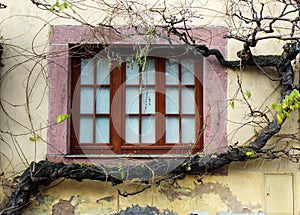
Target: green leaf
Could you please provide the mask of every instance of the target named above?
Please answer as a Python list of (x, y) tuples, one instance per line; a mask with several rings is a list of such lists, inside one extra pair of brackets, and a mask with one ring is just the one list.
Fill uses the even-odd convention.
[(276, 116), (278, 124), (282, 124), (283, 120), (283, 118), (281, 114), (277, 114)]
[(250, 157), (254, 156), (254, 152), (251, 151), (247, 151), (246, 154), (246, 156)]
[(247, 95), (248, 99), (251, 98), (251, 94), (252, 95), (250, 91), (246, 90), (245, 94)]
[(123, 169), (123, 165), (121, 161), (118, 165), (118, 171), (120, 174), (122, 181), (125, 177), (125, 173)]
[(282, 105), (280, 104), (275, 103), (271, 105), (271, 108), (276, 110), (278, 113), (282, 112)]
[(65, 8), (64, 5), (65, 4), (61, 4), (59, 7), (59, 12), (63, 12)]
[(292, 149), (299, 150), (300, 150), (300, 146), (294, 146), (296, 145), (292, 146)]
[(156, 29), (154, 27), (150, 29), (146, 32), (146, 35), (155, 35), (156, 33)]
[(231, 108), (234, 109), (235, 105), (234, 101), (232, 100), (230, 103)]
[(296, 105), (293, 105), (289, 108), (293, 111), (296, 109), (295, 106)]
[(118, 165), (118, 171), (121, 172), (123, 168), (122, 162), (121, 161)]
[(125, 177), (125, 172), (123, 170), (120, 174), (121, 176), (122, 181)]
[(285, 102), (282, 104), (282, 109), (284, 109), (288, 108), (289, 105)]
[(61, 5), (63, 5), (66, 10), (68, 8), (68, 4), (69, 3), (65, 2)]
[(29, 140), (34, 142), (40, 139), (41, 138), (37, 135), (35, 136), (31, 136), (30, 135)]
[(299, 95), (299, 91), (296, 89), (294, 89), (290, 94), (290, 96), (294, 97), (298, 97)]
[(271, 106), (272, 109), (277, 109), (275, 108), (279, 105), (277, 103), (273, 103)]
[(69, 115), (67, 114), (62, 114), (58, 116), (56, 120), (58, 124), (59, 123), (60, 123), (68, 119), (69, 117)]

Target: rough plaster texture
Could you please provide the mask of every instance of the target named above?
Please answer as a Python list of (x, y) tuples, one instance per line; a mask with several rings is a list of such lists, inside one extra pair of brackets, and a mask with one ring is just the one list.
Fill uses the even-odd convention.
[[(256, 199), (252, 197), (257, 195), (260, 191), (261, 187), (257, 185), (259, 177), (254, 173), (242, 172), (231, 176), (211, 176), (204, 178), (203, 183), (197, 183), (194, 177), (189, 177), (175, 184), (164, 183), (159, 187), (155, 187), (135, 196), (130, 196), (126, 198), (118, 195), (118, 189), (123, 192), (132, 192), (139, 188), (139, 185), (126, 184), (113, 187), (105, 183), (89, 181), (78, 182), (67, 180), (61, 184), (43, 192), (43, 198), (34, 203), (27, 209), (25, 214), (34, 214), (40, 211), (51, 211), (53, 207), (58, 201), (58, 199), (62, 199), (71, 203), (75, 208), (75, 214), (112, 214), (125, 209), (132, 204), (136, 204), (142, 207), (153, 206), (160, 210), (167, 209), (171, 210), (180, 214), (187, 214), (195, 210), (204, 211), (214, 215), (218, 211), (229, 211), (240, 212), (246, 208), (252, 212), (257, 212), (262, 210), (262, 203), (260, 198)], [(243, 175), (248, 178), (246, 182), (235, 179)], [(64, 192), (60, 192), (63, 187)], [(243, 193), (239, 192), (243, 188)]]
[[(212, 215), (218, 211), (251, 212), (257, 212), (264, 209), (264, 173), (293, 173), (295, 182), (300, 181), (299, 165), (281, 159), (274, 161), (268, 161), (262, 160), (231, 164), (227, 176), (214, 176), (208, 175), (203, 178), (203, 184), (196, 183), (196, 178), (188, 177), (173, 186), (165, 184), (160, 187), (154, 187), (136, 196), (126, 198), (118, 196), (117, 189), (128, 192), (136, 190), (136, 186), (127, 184), (113, 187), (109, 184), (89, 181), (79, 182), (66, 180), (59, 185), (56, 181), (48, 188), (41, 187), (42, 193), (24, 213), (29, 215), (38, 214), (51, 214), (53, 208), (61, 199), (67, 201), (75, 207), (75, 214), (106, 214), (115, 213), (133, 204), (137, 204), (144, 207), (148, 205), (163, 209), (167, 208), (176, 211), (180, 214), (186, 214), (194, 210), (205, 211)], [(6, 43), (13, 46), (21, 46), (22, 50), (35, 51), (41, 52), (49, 49), (49, 36), (50, 26), (44, 24), (44, 19), (53, 25), (63, 25), (78, 24), (71, 20), (54, 19), (53, 15), (47, 12), (39, 10), (26, 0), (4, 1), (9, 7), (5, 10), (1, 10), (1, 34), (4, 38)], [(28, 120), (24, 103), (24, 81), (30, 70), (37, 77), (41, 69), (47, 68), (47, 62), (41, 67), (33, 67), (35, 63), (30, 61), (23, 67), (16, 67), (7, 77), (1, 89), (1, 98), (21, 106), (7, 109), (13, 118), (28, 126)], [(278, 101), (277, 85), (269, 81), (258, 72), (250, 68), (241, 73), (243, 86), (252, 93), (251, 103), (262, 109), (269, 106), (272, 102)], [(243, 117), (249, 112), (243, 103), (235, 102), (235, 109), (226, 108), (227, 118), (225, 130), (229, 136), (227, 140), (228, 144), (241, 143), (251, 138), (255, 134), (254, 127), (246, 127), (237, 132), (238, 125), (232, 122), (243, 123), (249, 119)], [(57, 89), (61, 93), (52, 95), (54, 100), (57, 95), (58, 105), (50, 110), (50, 122), (55, 121), (57, 115), (69, 111), (66, 101), (68, 97), (67, 78), (68, 62), (57, 55), (51, 57), (63, 67), (61, 75), (49, 74), (62, 87)], [(56, 128), (52, 136), (47, 139), (52, 142), (60, 142), (56, 149), (51, 148), (41, 141), (37, 146), (36, 160), (45, 159), (46, 153), (63, 154), (67, 152), (66, 136), (67, 132), (64, 122)], [(8, 144), (0, 143), (0, 150), (9, 158), (2, 158), (0, 162), (6, 174), (10, 175), (24, 169), (24, 164), (12, 147), (14, 143), (9, 136), (5, 136)], [(216, 90), (225, 94), (225, 100), (232, 99), (237, 91), (237, 72), (228, 69), (227, 73), (217, 74), (212, 77), (207, 77), (212, 85), (219, 80), (226, 80), (222, 76), (226, 75), (227, 82), (221, 81), (222, 88)], [(198, 6), (204, 8), (203, 15), (208, 15), (210, 25), (226, 26), (223, 16), (213, 16), (219, 13), (204, 9), (208, 7), (225, 11), (224, 7), (225, 1), (197, 1)], [(40, 105), (40, 99), (34, 99), (31, 104), (35, 107), (39, 104), (38, 109), (32, 108), (35, 124), (39, 127), (48, 125), (48, 90)], [(73, 31), (64, 32), (63, 36), (51, 36), (52, 43), (50, 52), (64, 51), (71, 35), (76, 35), (80, 40), (83, 38), (79, 27), (73, 27)], [(4, 66), (1, 70), (1, 74), (14, 66), (16, 61), (21, 62), (27, 59), (22, 57), (10, 58), (18, 52), (4, 44)], [(255, 54), (280, 54), (282, 45), (272, 41), (262, 44), (253, 50)], [(28, 161), (34, 160), (34, 148), (27, 135), (17, 137)], [(8, 119), (1, 112), (1, 129), (7, 129), (7, 124), (16, 133), (23, 133), (27, 130)], [(241, 43), (230, 40), (227, 43), (227, 48), (222, 50), (231, 59), (236, 59), (236, 53), (241, 47)], [(296, 121), (300, 118), (296, 112), (285, 126), (283, 130), (300, 133)], [(300, 186), (294, 182), (294, 214), (300, 214)], [(35, 88), (38, 98), (48, 84), (48, 76), (47, 71), (45, 77), (39, 79)], [(97, 24), (97, 14), (92, 11), (84, 11), (83, 16)], [(218, 40), (211, 44), (216, 48), (224, 46), (224, 40)], [(211, 68), (220, 66), (211, 57), (207, 62)], [(2, 200), (8, 195), (1, 187), (0, 198)], [(49, 72), (58, 69), (57, 65), (49, 64)], [(85, 36), (87, 42), (95, 41), (95, 37)], [(42, 131), (41, 136), (46, 140), (48, 135)], [(49, 89), (53, 89), (53, 81), (50, 80)], [(213, 36), (206, 32), (207, 40)], [(210, 135), (211, 141), (214, 142), (215, 135)], [(193, 24), (200, 25), (207, 19)], [(210, 146), (207, 150), (216, 150)], [(219, 38), (223, 35), (221, 29)], [(212, 125), (217, 121), (207, 123)], [(121, 17), (118, 24), (122, 24)], [(214, 90), (213, 86), (210, 90)]]
[(75, 208), (69, 201), (60, 199), (58, 203), (54, 204), (52, 208), (52, 215), (64, 215), (66, 214), (71, 215), (75, 215)]
[[(214, 215), (219, 211), (238, 212), (246, 212), (257, 213), (264, 210), (264, 172), (275, 173), (283, 173), (296, 171), (298, 165), (291, 165), (283, 161), (273, 162), (263, 162), (261, 160), (248, 163), (236, 163), (229, 168), (228, 176), (207, 176), (203, 178), (203, 183), (197, 183), (195, 177), (187, 176), (184, 180), (180, 180), (175, 183), (162, 183), (160, 187), (154, 187), (134, 196), (130, 196), (126, 198), (118, 195), (118, 190), (129, 193), (141, 187), (137, 184), (125, 184), (112, 187), (109, 183), (98, 182), (87, 180), (83, 182), (78, 182), (70, 180), (66, 180), (59, 184), (56, 182), (50, 185), (51, 189), (45, 188), (40, 198), (27, 209), (25, 214), (47, 214), (60, 199), (66, 200), (75, 207), (75, 214), (112, 214), (124, 209), (133, 204), (137, 204), (142, 207), (153, 206), (161, 210), (168, 208), (179, 214), (186, 214), (195, 210), (204, 211)], [(297, 202), (298, 196), (295, 199), (295, 212), (299, 206)], [(299, 180), (299, 173), (294, 174), (295, 181)], [(299, 186), (295, 185), (295, 193), (299, 192)]]

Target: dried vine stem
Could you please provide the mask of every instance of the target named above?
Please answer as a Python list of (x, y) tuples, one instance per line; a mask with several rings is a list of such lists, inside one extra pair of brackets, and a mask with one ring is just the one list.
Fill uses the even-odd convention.
[(7, 8), (7, 5), (3, 4), (4, 3), (0, 3), (0, 9), (4, 9)]
[[(151, 12), (160, 13), (166, 25), (154, 25), (155, 29), (158, 26), (168, 30), (169, 33), (176, 36), (184, 42), (192, 47), (195, 51), (206, 57), (215, 56), (223, 66), (234, 68), (244, 67), (248, 65), (253, 65), (259, 67), (276, 67), (278, 79), (280, 82), (282, 98), (290, 93), (295, 88), (294, 83), (294, 72), (291, 63), (299, 53), (300, 45), (299, 38), (295, 36), (295, 32), (299, 32), (297, 19), (285, 20), (285, 16), (289, 15), (294, 12), (298, 13), (300, 10), (295, 0), (288, 4), (284, 1), (277, 1), (286, 5), (278, 17), (269, 17), (263, 16), (265, 5), (261, 4), (260, 10), (256, 9), (252, 0), (244, 1), (233, 1), (235, 10), (231, 17), (238, 19), (247, 24), (252, 23), (255, 27), (250, 29), (246, 35), (240, 34), (239, 29), (234, 29), (226, 36), (245, 43), (242, 51), (236, 53), (241, 60), (233, 61), (226, 61), (218, 49), (210, 49), (206, 46), (201, 44), (196, 44), (193, 38), (186, 19), (174, 16), (168, 17), (163, 10), (154, 10), (153, 8)], [(13, 215), (20, 214), (23, 207), (27, 206), (37, 193), (39, 185), (48, 185), (52, 182), (60, 178), (68, 178), (80, 181), (86, 179), (111, 182), (114, 185), (122, 183), (125, 179), (140, 178), (146, 177), (151, 179), (153, 174), (170, 165), (172, 161), (167, 161), (154, 166), (151, 172), (148, 168), (135, 167), (135, 171), (132, 171), (131, 166), (125, 167), (125, 173), (124, 180), (120, 180), (119, 177), (113, 177), (118, 168), (107, 169), (101, 166), (74, 164), (53, 163), (48, 161), (32, 162), (25, 172), (23, 173), (6, 210), (0, 213)], [(217, 153), (206, 155), (192, 155), (181, 165), (170, 173), (170, 175), (158, 179), (152, 184), (159, 185), (161, 182), (170, 180), (175, 178), (180, 179), (187, 175), (203, 175), (220, 167), (235, 161), (243, 161), (260, 157), (272, 159), (277, 158), (279, 153), (289, 156), (289, 150), (273, 151), (269, 149), (267, 154), (264, 148), (269, 139), (280, 131), (281, 127), (274, 116), (274, 119), (269, 121), (266, 127), (265, 126), (250, 145), (246, 146), (235, 146), (229, 147), (228, 151), (223, 153)], [(259, 41), (271, 38), (297, 41), (294, 43), (287, 43), (283, 48), (283, 53), (279, 56), (272, 55), (260, 56), (253, 56), (249, 47), (255, 47)], [(292, 23), (293, 28), (288, 36), (271, 34), (274, 30), (275, 22), (282, 21)], [(246, 4), (251, 10), (251, 17), (245, 16), (241, 9), (242, 4)], [(38, 7), (49, 10), (49, 4), (31, 0)], [(136, 16), (136, 11), (130, 10), (130, 6), (126, 6), (129, 16), (141, 18), (142, 16)], [(103, 22), (100, 26), (106, 26), (115, 29), (110, 22)], [(150, 186), (150, 181), (141, 180), (147, 190)], [(64, 16), (73, 18), (80, 23), (83, 23), (79, 19), (68, 14), (64, 14)], [(261, 22), (269, 20), (269, 25), (263, 28)], [(138, 194), (140, 191), (131, 194), (123, 193), (122, 194), (131, 195)], [(149, 29), (150, 25), (146, 25), (145, 30)], [(132, 26), (137, 28), (137, 32), (141, 32), (137, 26)], [(265, 33), (265, 36), (259, 36), (260, 33)], [(184, 27), (177, 27), (181, 23)], [(252, 152), (250, 157), (248, 152)], [(290, 8), (296, 6), (293, 10)]]
[[(296, 0), (287, 1), (281, 0), (275, 2), (275, 4), (278, 3), (277, 7), (282, 7), (280, 14), (276, 16), (266, 15), (267, 7), (265, 7), (269, 4), (273, 4), (274, 2), (267, 2), (255, 4), (254, 0), (245, 0), (247, 1), (232, 2), (230, 14), (233, 21), (239, 21), (243, 23), (243, 27), (247, 28), (246, 33), (240, 26), (232, 29), (232, 31), (225, 37), (234, 39), (244, 43), (251, 47), (255, 47), (259, 41), (270, 39), (277, 39), (285, 41), (290, 40), (300, 40), (299, 35), (296, 35), (299, 30), (299, 12), (300, 2)], [(278, 30), (278, 23), (279, 23), (285, 26), (288, 26), (289, 32), (284, 34)], [(244, 12), (246, 7), (251, 13)]]
[[(19, 182), (11, 198), (10, 204), (3, 214), (15, 215), (20, 214), (21, 208), (31, 200), (38, 191), (38, 185), (48, 185), (52, 182), (60, 178), (68, 178), (80, 181), (87, 179), (110, 182), (114, 185), (124, 182), (109, 174), (111, 172), (117, 172), (117, 168), (107, 169), (103, 166), (99, 166), (79, 164), (71, 164), (55, 163), (47, 161), (41, 161), (38, 163), (33, 162), (27, 170), (23, 173)], [(271, 137), (280, 131), (281, 125), (277, 123), (276, 116), (260, 133), (252, 143), (248, 146), (240, 146), (232, 147), (226, 152), (218, 154), (200, 155), (192, 155), (180, 166), (170, 173), (173, 179), (179, 176), (181, 178), (187, 175), (202, 175), (234, 161), (243, 161), (260, 157), (263, 155), (266, 159), (266, 154), (261, 153), (263, 148)], [(281, 75), (281, 90), (282, 97), (288, 94), (294, 87), (294, 80), (293, 69), (290, 62), (295, 59), (300, 50), (298, 43), (286, 45), (279, 61), (277, 57), (275, 60), (269, 57), (265, 59), (260, 58), (264, 65), (274, 65), (276, 61), (276, 65)], [(132, 171), (129, 165), (124, 171), (127, 175), (123, 177), (129, 180), (134, 178), (151, 177), (153, 173), (159, 173), (160, 169), (164, 169), (163, 165), (172, 165), (168, 162), (175, 162), (168, 160), (158, 165), (150, 165), (158, 168), (150, 170), (147, 168), (137, 167)], [(222, 55), (216, 50), (210, 50), (202, 47), (201, 52), (204, 56), (215, 55), (221, 63), (235, 68), (237, 63), (229, 61), (225, 61)], [(145, 188), (135, 193), (127, 193), (121, 195), (126, 196), (137, 194), (149, 188), (151, 182), (144, 180)], [(278, 157), (270, 151), (267, 156), (271, 159)], [(253, 156), (248, 156), (246, 152), (252, 152)], [(162, 179), (159, 179), (155, 184), (159, 185)], [(253, 62), (253, 59), (250, 59), (244, 63)], [(195, 49), (199, 49), (198, 45)]]

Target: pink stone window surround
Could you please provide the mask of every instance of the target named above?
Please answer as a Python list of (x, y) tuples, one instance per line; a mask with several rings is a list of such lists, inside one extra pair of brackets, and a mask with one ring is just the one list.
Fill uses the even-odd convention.
[[(95, 33), (91, 28), (84, 26), (55, 26), (51, 28), (50, 43), (50, 51), (49, 74), (50, 85), (49, 106), (49, 125), (55, 124), (57, 116), (63, 113), (69, 113), (71, 106), (71, 67), (69, 51), (69, 46), (73, 44), (101, 44), (103, 41), (103, 34), (109, 34), (111, 44), (121, 39), (110, 31), (108, 32)], [(218, 152), (226, 150), (227, 145), (226, 134), (226, 115), (227, 83), (226, 68), (220, 65), (218, 61), (213, 57), (204, 58), (203, 90), (204, 118), (205, 131), (204, 132), (204, 153)], [(68, 120), (54, 126), (50, 126), (48, 132), (48, 137), (47, 158), (51, 160), (62, 161), (68, 161), (64, 159), (69, 153), (69, 137), (70, 131), (69, 120)], [(212, 26), (206, 29), (196, 28), (193, 31), (194, 35), (199, 38), (210, 37), (207, 45), (211, 48), (218, 48), (224, 55), (227, 42), (222, 36), (226, 29)]]

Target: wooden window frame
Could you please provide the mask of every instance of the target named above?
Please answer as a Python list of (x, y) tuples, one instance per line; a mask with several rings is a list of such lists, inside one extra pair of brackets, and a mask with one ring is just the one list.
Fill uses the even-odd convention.
[[(110, 117), (110, 125), (109, 144), (103, 144), (95, 143), (95, 124), (96, 116), (100, 115), (96, 113), (87, 114), (93, 116), (93, 143), (83, 144), (79, 144), (78, 138), (79, 130), (79, 117), (80, 96), (79, 90), (75, 90), (77, 83), (80, 83), (81, 61), (81, 57), (76, 52), (71, 59), (72, 98), (73, 118), (70, 130), (70, 153), (75, 155), (82, 154), (111, 154), (115, 153), (120, 154), (164, 154), (168, 153), (179, 154), (187, 154), (199, 152), (203, 149), (203, 137), (202, 133), (203, 123), (202, 119), (203, 111), (203, 89), (202, 84), (203, 62), (202, 58), (187, 54), (178, 61), (179, 80), (177, 85), (167, 85), (165, 82), (165, 75), (160, 76), (156, 75), (155, 84), (152, 84), (155, 90), (155, 126), (156, 142), (150, 145), (141, 142), (141, 135), (139, 135), (139, 143), (130, 144), (125, 142), (124, 138), (125, 130), (125, 120), (127, 115), (133, 116), (134, 115), (139, 117), (139, 128), (141, 133), (141, 121), (142, 116), (154, 115), (152, 114), (143, 114), (141, 110), (142, 106), (140, 103), (139, 107), (140, 109), (138, 114), (125, 114), (125, 103), (126, 97), (125, 93), (126, 87), (134, 87), (136, 84), (125, 85), (121, 91), (122, 94), (120, 99), (118, 99), (119, 104), (113, 106), (116, 108), (111, 108)], [(179, 88), (179, 102), (178, 106), (181, 107), (181, 87), (194, 87), (195, 114), (183, 114), (180, 109), (178, 114), (167, 114), (165, 111), (166, 106), (165, 101), (165, 91), (167, 86)], [(110, 87), (110, 108), (117, 91), (123, 86), (126, 81), (126, 61), (119, 66), (115, 67), (110, 73), (110, 84), (105, 85), (105, 87)], [(179, 143), (166, 143), (166, 137), (165, 132), (159, 133), (165, 130), (165, 120), (158, 117), (157, 113), (161, 113), (164, 117), (169, 116), (178, 116), (179, 122)], [(196, 141), (193, 146), (182, 143), (181, 121), (183, 116), (195, 116), (195, 137)], [(181, 60), (188, 58), (194, 60), (194, 84), (185, 85), (181, 83), (181, 71), (182, 65), (180, 64)], [(165, 63), (167, 58), (154, 57), (156, 73), (165, 74)], [(111, 115), (120, 120), (120, 123), (113, 123)], [(88, 86), (95, 89), (101, 85), (95, 83)], [(94, 79), (96, 81), (96, 71), (94, 66)], [(94, 93), (94, 106), (96, 105), (95, 91)], [(139, 101), (141, 104), (142, 100), (140, 97)], [(138, 87), (140, 86), (140, 77)], [(140, 93), (139, 97), (143, 96)], [(79, 85), (84, 87), (85, 85)], [(114, 63), (119, 64), (119, 62)]]
[[(128, 157), (125, 155), (104, 155), (70, 155), (70, 144), (71, 140), (70, 135), (70, 119), (58, 124), (56, 122), (58, 114), (69, 113), (72, 105), (71, 102), (72, 95), (71, 90), (71, 55), (69, 51), (70, 45), (75, 44), (98, 44), (99, 47), (104, 41), (112, 44), (119, 43), (122, 38), (109, 29), (104, 29), (100, 32), (96, 32), (87, 26), (63, 25), (51, 26), (49, 42), (49, 62), (48, 66), (49, 74), (49, 107), (47, 139), (47, 149), (46, 156), (49, 161), (71, 163), (75, 160), (82, 162), (86, 159), (92, 159), (101, 157), (101, 159), (113, 159), (116, 157)], [(203, 86), (204, 90), (203, 101), (204, 125), (203, 138), (203, 153), (209, 153), (222, 152), (227, 149), (227, 133), (226, 128), (227, 124), (226, 120), (227, 116), (227, 69), (219, 64), (214, 57), (204, 58), (203, 77)], [(206, 26), (205, 28), (201, 27), (193, 27), (193, 34), (196, 40), (196, 43), (205, 44), (211, 48), (216, 48), (226, 57), (227, 41), (222, 36), (228, 29), (218, 26)], [(129, 37), (124, 44), (134, 44), (137, 40), (136, 38), (130, 39)], [(170, 44), (168, 40), (162, 39), (156, 42), (162, 45)], [(171, 157), (166, 154), (155, 156), (164, 157)], [(138, 156), (148, 158), (148, 155), (140, 155)]]

